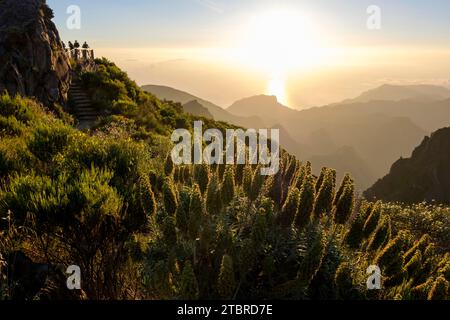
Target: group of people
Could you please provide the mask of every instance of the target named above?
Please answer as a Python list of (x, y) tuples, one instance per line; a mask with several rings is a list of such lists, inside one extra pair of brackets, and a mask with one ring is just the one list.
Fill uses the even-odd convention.
[(94, 53), (86, 41), (82, 46), (76, 39), (74, 43), (73, 44), (70, 40), (68, 43), (68, 48), (64, 42), (62, 44), (65, 49), (71, 57), (72, 59), (79, 60), (90, 60), (90, 61), (94, 60)]
[[(70, 40), (68, 43), (69, 50), (78, 49), (80, 49), (80, 46), (83, 49), (88, 49), (90, 48), (86, 41), (85, 43), (84, 41), (84, 45), (83, 43), (82, 47), (76, 39), (74, 43), (73, 44)], [(64, 48), (67, 48), (64, 42), (63, 43)]]

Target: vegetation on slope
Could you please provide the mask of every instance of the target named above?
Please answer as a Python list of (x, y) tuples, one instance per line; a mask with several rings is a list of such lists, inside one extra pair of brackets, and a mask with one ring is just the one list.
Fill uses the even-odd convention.
[[(338, 184), (335, 170), (324, 168), (318, 178), (311, 173), (311, 166), (282, 151), (280, 172), (273, 176), (260, 176), (258, 166), (242, 165), (215, 165), (175, 166), (168, 155), (171, 148), (169, 136), (174, 128), (191, 128), (194, 117), (182, 112), (181, 105), (161, 101), (144, 92), (110, 61), (97, 59), (98, 71), (82, 73), (80, 77), (96, 105), (105, 115), (98, 127), (91, 132), (81, 132), (50, 114), (32, 100), (3, 94), (0, 99), (0, 292), (1, 298), (34, 299), (59, 298), (68, 296), (63, 272), (68, 265), (79, 265), (82, 273), (82, 290), (76, 298), (103, 299), (268, 299), (448, 299), (450, 255), (441, 231), (450, 225), (448, 220), (438, 221), (446, 208), (424, 208), (419, 216), (408, 213), (416, 209), (362, 202), (355, 197), (353, 180), (348, 175)], [(20, 277), (14, 262), (23, 254), (47, 268), (45, 281), (36, 278), (34, 274)], [(378, 263), (383, 273), (383, 291), (366, 290), (367, 266)], [(227, 124), (204, 119), (205, 126), (225, 130)], [(427, 218), (433, 222), (423, 229), (414, 228)]]

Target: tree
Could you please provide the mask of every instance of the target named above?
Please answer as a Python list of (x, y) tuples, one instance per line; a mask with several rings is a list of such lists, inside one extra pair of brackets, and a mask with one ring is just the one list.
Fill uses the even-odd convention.
[(197, 300), (199, 297), (199, 289), (198, 284), (191, 262), (187, 261), (184, 266), (181, 276), (181, 280), (179, 291), (180, 289), (180, 295), (181, 299), (186, 300)]
[(427, 234), (424, 234), (419, 240), (415, 242), (413, 246), (405, 253), (404, 258), (406, 262), (410, 260), (415, 254), (418, 251), (424, 252), (431, 243), (432, 241), (431, 237)]
[(302, 188), (306, 174), (305, 175), (306, 170), (305, 166), (301, 166), (300, 164), (300, 168), (297, 170), (293, 184), (294, 185), (300, 190)]
[(195, 184), (191, 193), (189, 208), (189, 226), (188, 228), (191, 239), (194, 240), (198, 237), (199, 231), (201, 224), (203, 216), (202, 201), (202, 197), (199, 186)]
[(178, 201), (176, 191), (172, 181), (170, 178), (166, 178), (166, 179), (163, 185), (163, 194), (164, 206), (166, 210), (167, 213), (172, 216), (176, 213), (178, 206)]
[(147, 216), (151, 216), (155, 214), (157, 207), (155, 196), (153, 192), (149, 177), (147, 175), (143, 175), (140, 179), (139, 190), (139, 197), (142, 209)]
[(298, 277), (303, 285), (308, 286), (320, 268), (325, 254), (325, 245), (324, 241), (323, 232), (320, 227), (315, 226), (311, 226), (308, 237), (308, 248), (305, 256), (303, 259), (298, 272)]
[(276, 204), (280, 207), (283, 205), (283, 176), (282, 172), (283, 170), (283, 166), (280, 162), (280, 168), (278, 172), (272, 177), (273, 180), (270, 191), (270, 196)]
[(292, 225), (295, 218), (297, 214), (297, 211), (299, 207), (300, 197), (300, 191), (296, 188), (294, 187), (289, 191), (288, 196), (282, 209), (279, 218), (280, 224), (286, 227), (287, 227)]
[(164, 243), (169, 247), (173, 247), (176, 245), (177, 241), (177, 234), (175, 225), (175, 221), (174, 217), (168, 216), (164, 219), (163, 224), (162, 232), (164, 237)]
[(209, 166), (208, 165), (204, 163), (204, 164), (194, 166), (194, 178), (199, 187), (202, 194), (204, 194), (205, 193), (209, 182), (210, 174)]
[(323, 181), (321, 186), (318, 192), (315, 202), (315, 207), (314, 211), (316, 216), (320, 217), (325, 214), (330, 213), (332, 209), (332, 204), (334, 197), (334, 180), (335, 170), (328, 170), (323, 173)]
[(184, 188), (185, 189), (181, 190), (179, 195), (180, 199), (178, 208), (176, 214), (176, 227), (184, 234), (186, 234), (188, 230), (189, 218), (190, 193), (188, 189)]
[(446, 253), (438, 265), (438, 274), (442, 276), (448, 281), (450, 281), (450, 254), (448, 253)]
[(255, 201), (260, 195), (263, 186), (265, 181), (265, 176), (261, 175), (260, 172), (260, 167), (258, 166), (254, 172), (253, 175), (251, 186), (251, 190), (250, 195), (249, 197), (251, 201)]
[(310, 220), (314, 207), (315, 189), (313, 176), (309, 175), (304, 178), (304, 182), (301, 188), (299, 203), (297, 214), (295, 220), (295, 224), (298, 229), (302, 229), (307, 226)]
[(376, 228), (379, 222), (379, 221), (381, 214), (381, 206), (379, 202), (372, 207), (372, 208), (370, 213), (365, 222), (363, 230), (363, 234), (365, 238), (369, 238), (372, 233)]
[(399, 234), (397, 237), (390, 241), (382, 251), (377, 255), (375, 259), (375, 263), (381, 268), (383, 275), (388, 278), (384, 281), (387, 286), (396, 285), (400, 283), (405, 275), (404, 262), (403, 252), (404, 236), (403, 234)]
[(408, 273), (409, 280), (410, 279), (414, 279), (420, 271), (421, 270), (422, 256), (422, 255), (419, 249), (412, 258), (406, 263), (405, 268)]
[(227, 300), (233, 298), (234, 292), (236, 288), (236, 281), (235, 277), (232, 257), (228, 255), (224, 255), (222, 259), (218, 281), (218, 292), (221, 298)]
[(441, 276), (436, 279), (428, 295), (428, 300), (448, 300), (449, 298), (449, 282), (443, 277)]
[(344, 179), (343, 183), (346, 184), (337, 192), (340, 193), (339, 198), (336, 202), (335, 215), (335, 222), (339, 224), (345, 224), (347, 221), (353, 210), (354, 204), (354, 185), (352, 179)]
[(297, 168), (298, 163), (296, 159), (293, 156), (291, 160), (290, 160), (285, 172), (284, 176), (284, 180), (285, 180), (288, 186), (289, 186), (295, 176), (295, 175)]
[(222, 206), (222, 201), (220, 193), (220, 187), (218, 181), (217, 175), (213, 174), (209, 182), (206, 193), (206, 207), (208, 214), (212, 215), (214, 214), (218, 214), (221, 212)]
[(224, 175), (222, 186), (221, 195), (223, 203), (227, 207), (234, 197), (235, 193), (235, 180), (234, 171), (232, 167), (228, 167), (225, 172)]
[(387, 216), (383, 216), (383, 217), (378, 224), (378, 225), (372, 237), (370, 238), (368, 246), (368, 250), (373, 251), (377, 250), (381, 247), (385, 245), (390, 239), (391, 233), (391, 227), (390, 218)]
[(266, 214), (265, 210), (261, 207), (259, 211), (256, 215), (251, 233), (251, 238), (255, 247), (256, 248), (262, 245), (263, 245), (264, 242), (266, 238), (266, 218), (265, 214)]
[(341, 299), (347, 299), (352, 298), (351, 295), (353, 287), (353, 272), (349, 263), (346, 262), (341, 263), (336, 271), (335, 278), (335, 282), (337, 290), (338, 296)]
[(351, 178), (350, 174), (346, 173), (341, 183), (340, 187), (336, 193), (334, 201), (333, 205), (334, 203), (335, 207), (337, 205), (340, 198), (344, 191), (344, 190), (349, 183), (353, 184), (354, 183), (352, 178)]
[(236, 166), (235, 183), (237, 185), (242, 185), (243, 181), (243, 176), (244, 170), (246, 166), (245, 164), (237, 164)]
[(172, 176), (174, 171), (174, 164), (170, 153), (166, 158), (164, 165), (164, 171), (166, 176)]
[(251, 194), (252, 179), (253, 173), (253, 172), (250, 165), (246, 165), (244, 169), (243, 176), (243, 189), (246, 195), (250, 198)]
[(318, 178), (317, 177), (315, 188), (316, 192), (320, 192), (319, 191), (322, 186), (322, 184), (328, 171), (328, 168), (324, 167), (321, 170), (321, 172)]
[(183, 180), (185, 184), (190, 184), (192, 180), (191, 171), (191, 170), (189, 166), (185, 166), (183, 170)]
[(344, 240), (347, 245), (351, 248), (355, 249), (360, 247), (363, 240), (363, 230), (365, 221), (363, 213), (359, 212), (358, 212), (355, 217), (348, 231), (345, 235)]

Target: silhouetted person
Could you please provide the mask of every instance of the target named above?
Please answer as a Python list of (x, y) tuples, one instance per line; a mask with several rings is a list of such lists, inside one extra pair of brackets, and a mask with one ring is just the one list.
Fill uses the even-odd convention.
[(74, 46), (70, 40), (68, 43), (68, 45), (70, 50), (73, 50), (74, 48)]
[(75, 39), (74, 48), (76, 49), (80, 48), (80, 45), (78, 41), (76, 40)]
[(87, 42), (84, 42), (84, 44), (82, 46), (83, 49), (89, 49), (89, 44), (88, 46)]

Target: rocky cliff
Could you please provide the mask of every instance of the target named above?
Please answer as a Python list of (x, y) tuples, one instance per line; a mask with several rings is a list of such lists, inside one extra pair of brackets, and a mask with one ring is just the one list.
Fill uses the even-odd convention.
[(450, 204), (450, 127), (436, 131), (431, 136), (425, 138), (421, 144), (413, 152), (411, 158), (398, 160), (392, 167), (390, 173), (365, 192), (365, 196), (370, 199), (374, 198), (389, 201), (398, 201), (408, 203), (415, 203), (424, 201), (431, 202), (436, 201), (437, 203)]
[(57, 103), (64, 105), (66, 101), (70, 83), (70, 62), (66, 55), (56, 27), (52, 21), (53, 13), (44, 0), (0, 0), (0, 93), (6, 89), (10, 94), (18, 93), (25, 96), (32, 96), (47, 106), (51, 106)]

